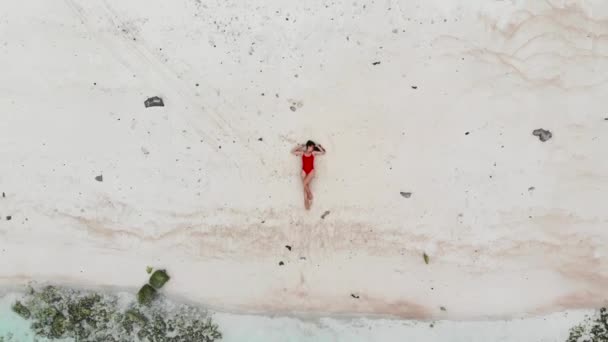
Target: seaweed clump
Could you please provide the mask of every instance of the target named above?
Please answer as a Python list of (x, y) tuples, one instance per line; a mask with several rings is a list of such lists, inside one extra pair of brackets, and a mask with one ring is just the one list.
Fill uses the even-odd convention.
[(149, 284), (157, 290), (161, 288), (168, 282), (170, 278), (166, 271), (164, 270), (156, 270), (151, 276), (149, 282)]
[(608, 342), (608, 308), (601, 308), (596, 315), (587, 319), (580, 324), (570, 329), (569, 337), (565, 342)]
[(83, 342), (129, 342), (133, 341), (164, 342), (193, 341), (212, 342), (222, 338), (218, 327), (204, 310), (184, 304), (173, 304), (161, 298), (156, 298), (156, 291), (151, 285), (146, 286), (153, 291), (155, 300), (151, 305), (140, 305), (133, 296), (106, 294), (52, 286), (48, 286), (37, 289), (33, 288), (13, 305), (13, 310), (22, 317), (31, 321), (31, 328), (37, 336), (50, 339), (72, 339)]
[(16, 301), (16, 303), (12, 306), (12, 310), (16, 313), (22, 317), (26, 319), (30, 318), (31, 313), (28, 308), (23, 305), (20, 301)]
[(156, 299), (157, 295), (157, 293), (154, 287), (150, 286), (149, 284), (145, 284), (138, 292), (137, 296), (138, 300), (139, 303), (143, 305), (149, 305)]

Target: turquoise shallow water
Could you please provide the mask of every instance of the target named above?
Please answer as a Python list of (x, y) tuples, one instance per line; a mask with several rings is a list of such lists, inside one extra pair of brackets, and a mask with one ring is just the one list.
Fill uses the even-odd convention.
[(10, 302), (7, 297), (0, 301), (0, 335), (6, 339), (7, 339), (11, 336), (14, 341), (21, 341), (25, 342), (34, 341), (34, 337), (29, 328), (29, 323), (18, 316), (19, 315), (14, 314), (10, 308)]
[[(502, 321), (484, 321), (464, 322), (442, 321), (430, 322), (363, 318), (345, 319), (325, 317), (302, 319), (291, 317), (275, 317), (256, 315), (241, 315), (217, 312), (212, 317), (219, 326), (224, 336), (221, 341), (228, 342), (380, 342), (426, 341), (475, 342), (562, 342), (566, 340), (570, 328), (575, 324), (582, 321), (584, 317), (590, 311), (571, 311), (540, 317)], [(29, 328), (29, 322), (12, 312), (11, 307), (20, 294), (7, 294), (0, 297), (0, 337), (4, 338), (4, 342), (45, 342), (49, 339), (35, 338)]]
[(8, 294), (0, 297), (0, 337), (4, 338), (4, 342), (45, 342), (50, 341), (45, 338), (35, 337), (35, 336), (30, 329), (30, 323), (16, 314), (11, 310), (11, 306), (19, 295), (16, 294)]

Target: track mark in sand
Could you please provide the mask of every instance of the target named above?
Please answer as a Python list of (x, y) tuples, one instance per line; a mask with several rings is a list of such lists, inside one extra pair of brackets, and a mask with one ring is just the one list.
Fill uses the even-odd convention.
[[(198, 101), (190, 86), (186, 87), (177, 74), (165, 61), (160, 60), (152, 50), (146, 45), (146, 41), (140, 36), (132, 36), (139, 31), (136, 26), (130, 25), (104, 0), (96, 0), (85, 3), (87, 7), (79, 5), (76, 0), (63, 0), (88, 30), (90, 36), (100, 42), (103, 47), (124, 67), (134, 74), (147, 76), (148, 83), (157, 85), (167, 96), (171, 96), (175, 102), (183, 101), (187, 110), (181, 112), (188, 115), (180, 115), (198, 134), (205, 137), (207, 142), (216, 141), (226, 137), (238, 135), (230, 123), (219, 115), (204, 109), (210, 115), (205, 117), (212, 123), (213, 128), (210, 132), (199, 128), (202, 124), (197, 124), (200, 120), (191, 109), (204, 108)], [(119, 39), (125, 34), (124, 27), (130, 28), (125, 32), (129, 35), (128, 39)], [(236, 160), (231, 159), (229, 155), (221, 154), (225, 158), (230, 159), (236, 165)], [(209, 123), (203, 123), (202, 127), (209, 127)], [(118, 32), (116, 28), (123, 29)], [(88, 14), (86, 7), (90, 9)]]

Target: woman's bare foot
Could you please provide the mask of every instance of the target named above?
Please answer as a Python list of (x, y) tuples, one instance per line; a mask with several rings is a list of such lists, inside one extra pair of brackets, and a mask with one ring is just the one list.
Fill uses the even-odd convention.
[(310, 210), (311, 205), (311, 201), (308, 199), (306, 199), (305, 202), (305, 208), (306, 210)]

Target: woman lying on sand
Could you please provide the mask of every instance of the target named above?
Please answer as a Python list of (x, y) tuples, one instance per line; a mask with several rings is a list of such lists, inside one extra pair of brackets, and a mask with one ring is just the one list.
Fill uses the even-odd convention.
[(304, 145), (298, 145), (291, 150), (291, 153), (297, 156), (302, 156), (302, 168), (301, 177), (303, 184), (305, 203), (305, 208), (309, 211), (313, 199), (313, 195), (310, 189), (310, 183), (315, 175), (314, 162), (315, 155), (323, 155), (327, 152), (320, 144), (316, 144), (310, 140)]

